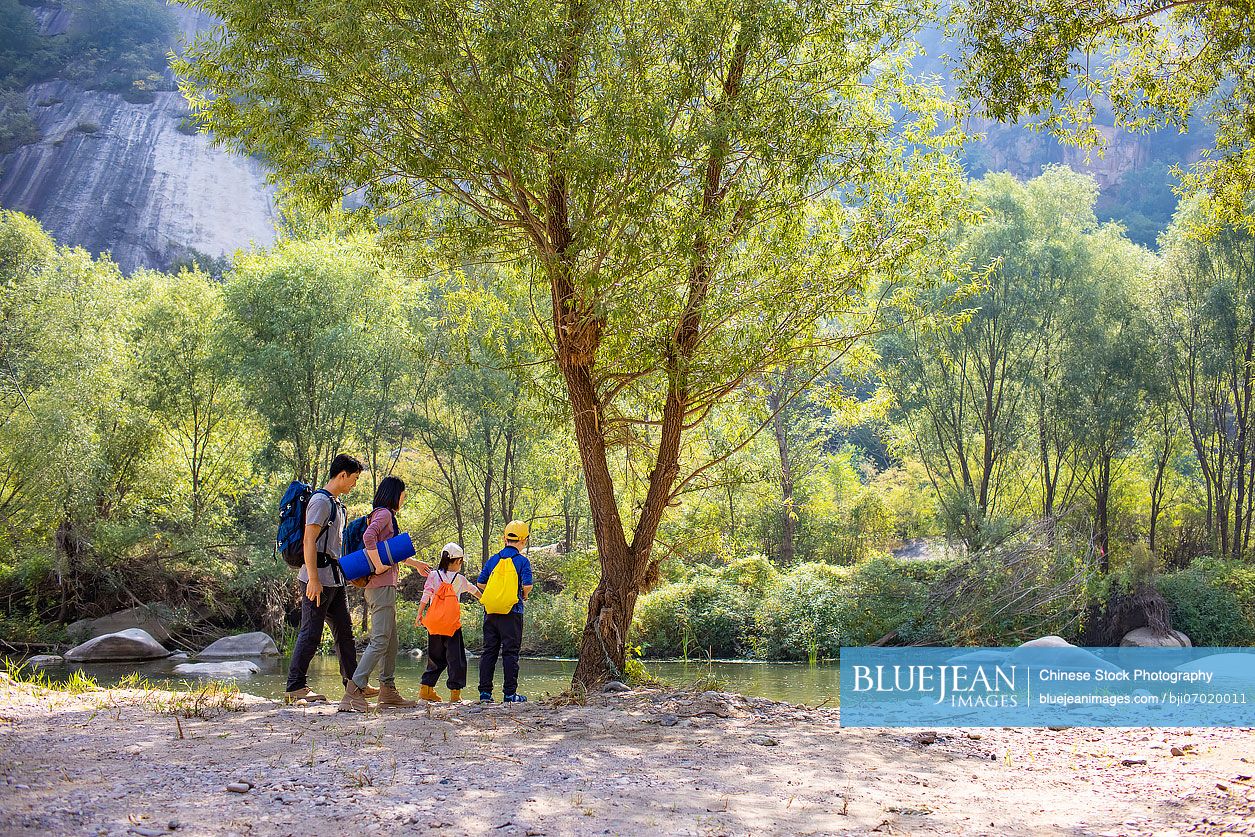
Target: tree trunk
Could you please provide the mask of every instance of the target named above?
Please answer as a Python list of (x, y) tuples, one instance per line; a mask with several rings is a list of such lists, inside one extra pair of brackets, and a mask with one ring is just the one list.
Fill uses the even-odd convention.
[(787, 421), (787, 407), (782, 405), (788, 378), (787, 371), (776, 387), (771, 387), (768, 396), (768, 407), (773, 413), (772, 423), (779, 454), (781, 467), (781, 540), (779, 559), (782, 565), (790, 566), (794, 563), (796, 520), (794, 501), (794, 483), (790, 457)]

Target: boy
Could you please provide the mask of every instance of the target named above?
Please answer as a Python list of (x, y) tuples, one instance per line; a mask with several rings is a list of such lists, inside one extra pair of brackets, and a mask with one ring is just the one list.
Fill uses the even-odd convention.
[(346, 520), (346, 511), (339, 498), (353, 489), (365, 468), (360, 461), (346, 454), (339, 454), (332, 460), (328, 482), (311, 496), (306, 509), (303, 543), (304, 563), (297, 576), (303, 588), (301, 598), (301, 623), (291, 660), (285, 696), (288, 703), (326, 701), (326, 696), (314, 692), (307, 685), (308, 667), (321, 642), (324, 623), (329, 621), (343, 681), (347, 684), (354, 674), (357, 664), (356, 653), (344, 584), (344, 577), (337, 562), (343, 555), (343, 532)]
[(530, 564), (522, 550), (526, 550), (530, 533), (527, 523), (515, 520), (505, 527), (503, 538), (504, 548), (486, 561), (477, 579), (477, 585), (483, 593), (481, 600), (485, 607), (485, 619), (483, 629), (483, 646), (479, 669), (480, 702), (491, 702), (496, 663), (500, 654), (504, 671), (504, 701), (509, 702), (523, 702), (527, 699), (517, 691), (524, 604), (534, 584)]

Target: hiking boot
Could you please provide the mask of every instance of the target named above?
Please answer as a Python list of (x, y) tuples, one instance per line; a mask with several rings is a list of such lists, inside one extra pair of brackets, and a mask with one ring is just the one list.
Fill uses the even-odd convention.
[(285, 704), (303, 705), (318, 702), (323, 702), (327, 701), (326, 696), (315, 692), (308, 687), (303, 687), (294, 691), (285, 692), (284, 700)]
[(461, 702), (461, 689), (451, 689), (449, 698), (450, 702)]
[(410, 700), (404, 698), (394, 686), (385, 684), (380, 684), (378, 706), (381, 708), (413, 708), (417, 706), (417, 702)]
[(378, 697), (381, 693), (379, 689), (367, 685), (366, 687), (361, 690), (364, 697), (369, 699)]
[(423, 685), (420, 688), (420, 698), (424, 700), (435, 702), (442, 702), (442, 700), (435, 691), (434, 687)]
[(337, 707), (337, 711), (342, 712), (369, 712), (371, 708), (362, 691), (351, 679), (345, 686), (345, 695)]
[(516, 694), (505, 695), (503, 698), (504, 702), (526, 702), (527, 698), (524, 696), (516, 693)]
[(490, 692), (480, 691), (479, 701), (482, 703), (492, 703), (493, 701), (492, 693)]

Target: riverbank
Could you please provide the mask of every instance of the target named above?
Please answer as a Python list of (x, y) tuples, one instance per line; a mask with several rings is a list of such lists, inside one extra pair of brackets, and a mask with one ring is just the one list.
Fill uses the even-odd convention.
[[(335, 835), (421, 830), (445, 834), (537, 835), (984, 834), (1255, 834), (1255, 734), (1248, 730), (842, 730), (837, 709), (809, 709), (735, 695), (655, 690), (591, 697), (586, 705), (438, 705), (384, 715), (337, 715), (332, 705), (298, 709), (244, 694), (232, 706), (202, 705), (199, 718), (172, 714), (171, 693), (117, 689), (70, 693), (45, 691), (0, 679), (0, 826), (5, 834)], [(239, 781), (251, 786), (242, 794), (226, 789)]]

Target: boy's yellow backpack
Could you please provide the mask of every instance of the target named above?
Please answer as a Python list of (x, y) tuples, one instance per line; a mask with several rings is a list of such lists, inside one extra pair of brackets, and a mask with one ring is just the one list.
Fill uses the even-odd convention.
[(508, 614), (519, 600), (519, 576), (512, 558), (519, 552), (512, 547), (508, 547), (498, 554), (498, 561), (489, 577), (480, 600), (488, 614)]

